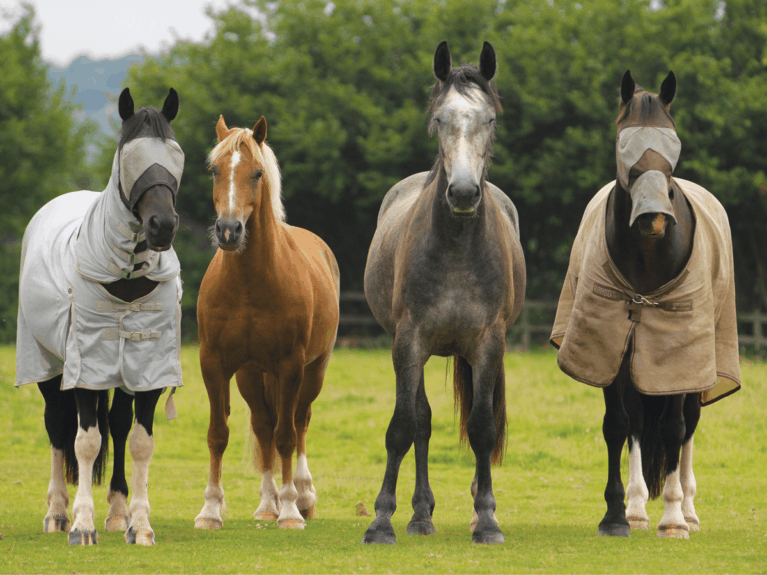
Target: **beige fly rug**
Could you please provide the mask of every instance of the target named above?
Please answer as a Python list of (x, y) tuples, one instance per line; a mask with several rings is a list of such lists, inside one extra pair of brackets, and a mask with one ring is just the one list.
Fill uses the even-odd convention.
[[(78, 191), (59, 196), (40, 209), (27, 226), (22, 243), (16, 362), (16, 386), (45, 381), (63, 373), (62, 389), (81, 388), (99, 390), (121, 387), (129, 393), (183, 385), (180, 358), (181, 284), (179, 259), (172, 249), (159, 253), (148, 250), (134, 254), (137, 244), (145, 239), (141, 225), (123, 203), (118, 191), (119, 163), (116, 153), (109, 185), (104, 192)], [(140, 276), (159, 282), (153, 292), (129, 304), (109, 294), (102, 284)], [(173, 165), (168, 168), (180, 182), (184, 154), (175, 142), (166, 139)], [(142, 152), (137, 148), (132, 157), (126, 155), (127, 144), (123, 149), (125, 164)], [(142, 142), (151, 150), (158, 142)]]
[(578, 381), (598, 387), (608, 386), (616, 377), (626, 352), (631, 347), (630, 372), (633, 383), (640, 392), (649, 395), (665, 395), (700, 392), (702, 405), (710, 404), (740, 389), (740, 379), (731, 234), (726, 213), (716, 198), (703, 188), (689, 181), (674, 178), (692, 207), (696, 221), (692, 253), (686, 267), (678, 277), (652, 293), (637, 295), (609, 257), (605, 233), (606, 201), (616, 182), (604, 186), (587, 206), (571, 252), (569, 267), (559, 301), (550, 342), (558, 348), (558, 363), (562, 371)]

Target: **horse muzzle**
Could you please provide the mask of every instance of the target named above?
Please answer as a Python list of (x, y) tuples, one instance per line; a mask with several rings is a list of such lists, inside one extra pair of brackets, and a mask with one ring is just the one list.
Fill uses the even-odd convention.
[(146, 235), (147, 247), (154, 251), (160, 252), (169, 250), (177, 232), (179, 225), (179, 217), (174, 212), (173, 214), (151, 215), (145, 224), (144, 229)]
[(228, 220), (219, 218), (216, 222), (214, 229), (215, 237), (219, 247), (225, 251), (235, 251), (239, 249), (244, 236), (245, 229), (242, 223), (237, 220)]
[(638, 217), (647, 215), (654, 216), (661, 214), (675, 225), (676, 221), (673, 205), (669, 196), (669, 183), (665, 175), (659, 171), (652, 170), (643, 173), (628, 190), (632, 200), (632, 208), (629, 223), (632, 227)]
[(468, 180), (452, 182), (447, 186), (446, 199), (452, 214), (461, 217), (471, 217), (475, 215), (476, 210), (482, 199), (482, 195), (481, 188), (477, 182)]

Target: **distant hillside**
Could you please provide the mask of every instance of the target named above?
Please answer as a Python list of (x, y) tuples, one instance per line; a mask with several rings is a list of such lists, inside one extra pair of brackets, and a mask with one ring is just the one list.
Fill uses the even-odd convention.
[[(99, 124), (101, 132), (109, 137), (116, 133), (115, 127), (119, 125), (119, 119), (114, 101), (119, 94), (122, 82), (126, 76), (129, 68), (134, 63), (142, 61), (143, 56), (132, 54), (115, 59), (92, 60), (86, 56), (81, 56), (71, 62), (68, 67), (63, 69), (50, 65), (49, 70), (49, 78), (57, 85), (62, 78), (66, 83), (68, 93), (74, 85), (78, 87), (74, 102), (83, 104), (85, 115)], [(111, 96), (112, 101), (107, 97)]]

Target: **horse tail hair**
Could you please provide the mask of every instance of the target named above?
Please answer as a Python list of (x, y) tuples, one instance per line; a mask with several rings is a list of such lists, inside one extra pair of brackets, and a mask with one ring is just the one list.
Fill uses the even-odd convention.
[[(455, 355), (454, 360), (454, 394), (455, 410), (460, 412), (460, 438), (462, 444), (468, 440), (467, 422), (471, 411), (473, 395), (473, 377), (472, 367), (463, 357)], [(490, 463), (498, 464), (502, 462), (506, 444), (506, 432), (507, 422), (505, 398), (505, 371), (501, 368), (495, 383), (493, 395), (493, 416), (496, 433), (496, 437)]]
[(648, 489), (650, 499), (656, 499), (662, 492), (667, 472), (666, 467), (666, 457), (665, 448), (660, 436), (660, 420), (665, 404), (666, 398), (640, 394), (643, 410), (643, 424), (640, 444), (643, 476)]
[(101, 444), (99, 452), (93, 464), (92, 478), (94, 485), (100, 485), (106, 473), (107, 462), (108, 458), (109, 436), (109, 424), (108, 419), (110, 398), (108, 390), (98, 391), (97, 418), (98, 428), (101, 438)]

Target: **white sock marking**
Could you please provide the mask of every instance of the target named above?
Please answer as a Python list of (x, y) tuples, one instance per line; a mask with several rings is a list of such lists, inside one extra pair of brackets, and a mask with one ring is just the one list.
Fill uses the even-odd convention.
[(129, 508), (130, 526), (136, 532), (152, 532), (149, 520), (150, 508), (148, 498), (148, 472), (154, 449), (154, 438), (148, 434), (145, 428), (137, 422), (129, 438), (129, 448), (134, 463), (131, 481), (133, 492)]
[(633, 441), (632, 446), (629, 452), (629, 479), (626, 492), (628, 503), (626, 511), (626, 516), (628, 519), (650, 521), (645, 509), (649, 496), (649, 492), (644, 479), (642, 471), (642, 462), (640, 445), (638, 441)]

